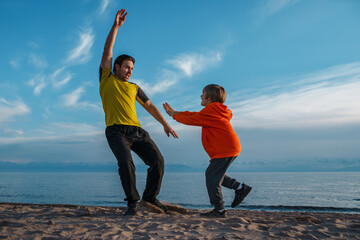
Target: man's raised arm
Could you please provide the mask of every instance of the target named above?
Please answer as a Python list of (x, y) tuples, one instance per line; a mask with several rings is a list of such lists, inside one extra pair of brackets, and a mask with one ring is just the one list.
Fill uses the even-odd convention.
[(100, 66), (101, 66), (102, 69), (106, 69), (111, 68), (112, 63), (113, 49), (113, 48), (117, 34), (119, 28), (125, 21), (125, 17), (126, 19), (127, 12), (125, 12), (125, 9), (121, 9), (121, 10), (117, 12), (114, 23), (106, 40), (105, 47), (104, 45), (104, 50)]

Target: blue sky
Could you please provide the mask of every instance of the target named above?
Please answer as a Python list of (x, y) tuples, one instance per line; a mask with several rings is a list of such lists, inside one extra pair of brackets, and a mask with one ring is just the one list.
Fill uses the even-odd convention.
[[(233, 166), (233, 170), (327, 170), (360, 169), (360, 14), (360, 2), (356, 0), (341, 1), (269, 0), (243, 1), (179, 1), (116, 1), (112, 0), (42, 1), (15, 1), (1, 0), (0, 5), (1, 54), (0, 105), (0, 161), (21, 164), (36, 162), (53, 163), (109, 164), (116, 163), (104, 136), (105, 123), (98, 87), (98, 71), (104, 43), (118, 9), (125, 8), (128, 12), (125, 24), (120, 28), (114, 49), (114, 57), (123, 53), (132, 55), (136, 61), (131, 81), (138, 83), (163, 114), (162, 103), (167, 100), (176, 110), (199, 111), (202, 88), (209, 83), (216, 83), (224, 86), (228, 94), (226, 105), (235, 113), (232, 122), (244, 149)], [(139, 120), (158, 145), (164, 156), (167, 164), (182, 164), (196, 168), (205, 168), (208, 163), (208, 158), (201, 145), (199, 128), (180, 125), (167, 116), (167, 120), (178, 133), (179, 139), (167, 138), (160, 125), (141, 106), (137, 105)], [(136, 156), (136, 164), (143, 164)]]

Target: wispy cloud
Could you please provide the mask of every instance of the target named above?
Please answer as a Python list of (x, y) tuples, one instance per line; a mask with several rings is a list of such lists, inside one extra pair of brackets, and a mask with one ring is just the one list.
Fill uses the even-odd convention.
[(100, 15), (104, 14), (110, 2), (110, 0), (101, 0), (100, 5), (99, 13)]
[(31, 48), (37, 49), (40, 48), (40, 44), (34, 41), (29, 41), (28, 44)]
[[(103, 128), (92, 125), (85, 123), (59, 122), (55, 122), (41, 128), (42, 129), (35, 130), (36, 134), (32, 134), (32, 136), (28, 137), (24, 136), (12, 137), (5, 138), (7, 137), (0, 138), (0, 145), (2, 144), (4, 145), (31, 142), (41, 142), (56, 141), (73, 143), (74, 142), (85, 142), (100, 141), (96, 136), (103, 139)], [(89, 136), (93, 136), (90, 139)]]
[(72, 74), (69, 73), (65, 76), (64, 76), (62, 80), (54, 82), (54, 87), (58, 88), (63, 86), (67, 84), (72, 78), (73, 77)]
[(20, 67), (20, 64), (18, 58), (17, 60), (13, 59), (12, 60), (11, 59), (9, 63), (13, 68), (17, 68), (16, 69)]
[(35, 76), (35, 77), (28, 81), (28, 84), (32, 87), (34, 87), (33, 93), (35, 94), (33, 95), (40, 95), (42, 90), (44, 89), (47, 84), (46, 84), (45, 80), (45, 76), (43, 74), (39, 74)]
[(66, 62), (74, 64), (78, 64), (87, 62), (90, 59), (91, 55), (90, 51), (93, 45), (95, 37), (91, 28), (89, 28), (79, 33), (79, 38), (77, 46), (69, 52), (69, 56), (66, 60)]
[(190, 78), (194, 75), (206, 71), (210, 67), (212, 67), (218, 63), (222, 61), (221, 53), (217, 52), (209, 52), (201, 54), (199, 53), (185, 54), (181, 54), (171, 59), (164, 61), (172, 67), (170, 68), (175, 68), (177, 70), (163, 69), (162, 68), (162, 72), (158, 79), (155, 83), (150, 83), (143, 80), (137, 79), (133, 79), (132, 81), (140, 85), (143, 90), (150, 96), (159, 93), (167, 91), (170, 88), (174, 86), (182, 79), (186, 78)]
[(7, 100), (3, 98), (0, 98), (0, 123), (11, 121), (17, 116), (22, 116), (27, 114), (30, 113), (30, 110), (27, 105), (20, 100), (10, 101)]
[(22, 130), (18, 129), (4, 129), (4, 132), (9, 134), (12, 135), (21, 136), (19, 135), (24, 135), (24, 132)]
[(221, 60), (221, 54), (217, 52), (208, 52), (210, 53), (202, 54), (197, 53), (189, 54), (182, 54), (178, 56), (173, 59), (168, 60), (167, 63), (171, 64), (174, 68), (181, 70), (185, 76), (190, 77), (194, 76), (193, 75), (201, 72), (207, 68), (216, 64), (220, 62)]
[(80, 101), (80, 99), (85, 92), (85, 85), (88, 85), (86, 84), (83, 86), (82, 86), (67, 94), (65, 94), (61, 96), (62, 104), (65, 107), (78, 108), (85, 109), (90, 108), (96, 111), (102, 112), (102, 109), (100, 104), (95, 104), (85, 101)]
[(73, 78), (73, 74), (69, 72), (65, 72), (66, 67), (61, 67), (63, 68), (56, 69), (54, 73), (50, 75), (50, 78), (54, 87), (56, 88), (60, 88), (69, 83), (72, 78)]
[(79, 104), (79, 100), (81, 96), (85, 91), (84, 87), (80, 87), (78, 88), (72, 92), (68, 94), (63, 95), (62, 97), (64, 106), (70, 107), (74, 107), (78, 105)]
[(62, 136), (83, 135), (95, 134), (102, 133), (104, 128), (100, 128), (96, 126), (85, 123), (63, 122), (53, 122), (44, 127), (40, 130), (38, 131), (40, 132), (42, 136), (55, 136), (59, 137)]
[(159, 93), (165, 92), (171, 87), (177, 83), (180, 77), (178, 73), (168, 70), (163, 70), (163, 72), (159, 79), (156, 83), (152, 84), (138, 79), (133, 79), (132, 81), (140, 86), (148, 96), (151, 96), (156, 94)]
[(246, 99), (234, 96), (242, 93), (231, 94), (228, 104), (232, 109), (235, 116), (233, 122), (235, 126), (243, 128), (306, 128), (328, 126), (346, 124), (360, 124), (360, 93), (360, 63), (352, 63), (331, 68), (311, 74), (297, 77), (286, 82), (294, 82), (294, 84), (288, 84), (280, 86), (273, 86), (269, 92), (264, 92)]
[(273, 15), (289, 6), (294, 4), (300, 0), (266, 0), (265, 2), (258, 10), (259, 17), (257, 21), (256, 20), (256, 24), (260, 24)]
[(34, 66), (42, 69), (46, 68), (48, 65), (47, 61), (44, 58), (44, 57), (37, 55), (33, 53), (30, 53), (28, 57), (29, 63)]

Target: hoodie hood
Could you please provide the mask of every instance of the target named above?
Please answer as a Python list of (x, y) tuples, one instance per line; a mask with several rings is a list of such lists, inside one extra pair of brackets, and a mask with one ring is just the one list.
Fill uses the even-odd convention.
[(221, 103), (217, 102), (213, 102), (205, 106), (213, 111), (217, 112), (220, 116), (228, 120), (231, 120), (233, 115), (231, 110), (225, 105)]

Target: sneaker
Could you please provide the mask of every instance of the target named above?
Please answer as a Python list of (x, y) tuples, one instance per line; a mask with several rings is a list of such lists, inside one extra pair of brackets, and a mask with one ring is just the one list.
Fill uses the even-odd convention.
[(138, 214), (138, 203), (130, 203), (132, 204), (128, 204), (127, 210), (124, 215), (129, 216), (139, 215)]
[(251, 190), (253, 188), (244, 184), (242, 184), (242, 188), (238, 190), (235, 190), (235, 196), (233, 201), (231, 205), (232, 208), (234, 208), (240, 204), (249, 193)]
[(150, 203), (161, 209), (165, 212), (167, 212), (168, 208), (168, 207), (163, 204), (157, 199), (153, 200), (155, 201), (149, 202)]
[(227, 214), (225, 210), (221, 212), (217, 211), (219, 210), (213, 209), (212, 211), (204, 213), (200, 213), (200, 216), (204, 217), (213, 218), (226, 218), (227, 216)]

